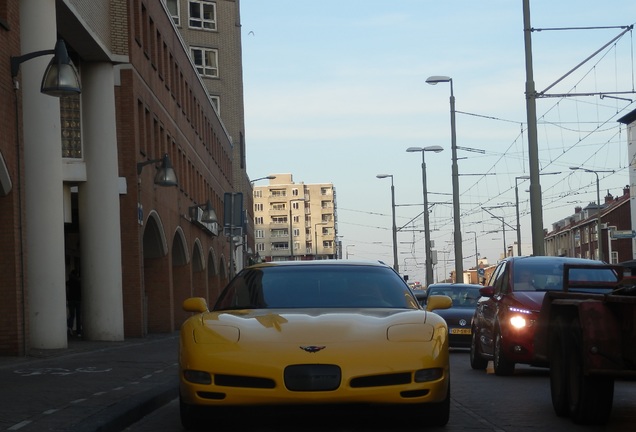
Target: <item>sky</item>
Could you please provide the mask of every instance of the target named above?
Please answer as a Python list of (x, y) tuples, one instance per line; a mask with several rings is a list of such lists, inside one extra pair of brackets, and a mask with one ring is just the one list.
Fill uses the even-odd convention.
[[(450, 104), (450, 83), (426, 84), (428, 76), (451, 76), (455, 100), (457, 156), (464, 270), (475, 265), (475, 251), (493, 265), (517, 238), (515, 187), (518, 183), (521, 242), (525, 254), (532, 252), (529, 181), (515, 178), (529, 175), (526, 102), (526, 51), (524, 43), (522, 0), (382, 0), (241, 0), (244, 95), (248, 176), (254, 179), (279, 173), (291, 173), (295, 183), (333, 183), (337, 194), (338, 235), (342, 238), (343, 252), (353, 259), (380, 260), (393, 265), (391, 178), (377, 179), (376, 174), (393, 174), (398, 232), (398, 265), (411, 281), (425, 279), (422, 154), (405, 152), (408, 147), (442, 146), (443, 152), (425, 152), (431, 240), (439, 262), (434, 267), (434, 280), (441, 280), (454, 269)], [(536, 99), (539, 163), (544, 228), (551, 232), (552, 224), (573, 214), (575, 207), (597, 202), (596, 174), (569, 168), (575, 166), (607, 173), (598, 173), (602, 201), (607, 193), (618, 197), (629, 183), (626, 129), (617, 119), (636, 109), (634, 33), (630, 31), (593, 56), (636, 20), (636, 3), (632, 0), (530, 0), (532, 68), (536, 90), (552, 96)]]

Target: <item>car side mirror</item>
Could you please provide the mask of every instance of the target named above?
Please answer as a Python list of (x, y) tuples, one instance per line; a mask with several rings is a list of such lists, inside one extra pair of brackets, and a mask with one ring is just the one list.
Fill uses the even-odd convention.
[(201, 313), (208, 312), (208, 307), (205, 298), (199, 297), (193, 297), (185, 300), (182, 305), (183, 310), (188, 312)]
[(494, 287), (490, 286), (486, 286), (484, 287), (479, 289), (479, 292), (481, 296), (486, 297), (493, 297), (494, 295)]
[(448, 296), (444, 295), (432, 295), (427, 299), (426, 306), (426, 311), (432, 311), (438, 309), (446, 309), (451, 308), (453, 303), (452, 299)]

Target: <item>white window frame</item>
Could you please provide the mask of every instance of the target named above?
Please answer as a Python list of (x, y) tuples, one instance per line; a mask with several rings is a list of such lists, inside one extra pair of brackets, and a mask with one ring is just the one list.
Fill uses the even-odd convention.
[(265, 250), (265, 244), (263, 243), (256, 243), (256, 250), (259, 252), (264, 252)]
[(218, 61), (218, 50), (216, 49), (200, 47), (191, 47), (190, 50), (192, 60), (198, 72), (201, 76), (215, 78), (219, 78)]
[(261, 216), (254, 218), (255, 224), (256, 225), (263, 225), (264, 220), (265, 219)]
[[(216, 2), (203, 0), (190, 0), (188, 10), (188, 28), (207, 31), (217, 31), (217, 21)], [(192, 16), (193, 7), (198, 12), (198, 16)], [(210, 13), (211, 10), (212, 17), (206, 17), (206, 14)]]
[(216, 95), (209, 95), (210, 101), (212, 105), (215, 109), (218, 115), (220, 116), (220, 97)]
[[(176, 26), (180, 26), (180, 4), (179, 0), (164, 0), (164, 2), (174, 23)], [(176, 11), (171, 9), (176, 8)]]
[(257, 230), (255, 230), (255, 238), (261, 239), (259, 238), (264, 238), (264, 231), (259, 229)]
[(263, 203), (255, 203), (254, 206), (254, 211), (263, 211)]

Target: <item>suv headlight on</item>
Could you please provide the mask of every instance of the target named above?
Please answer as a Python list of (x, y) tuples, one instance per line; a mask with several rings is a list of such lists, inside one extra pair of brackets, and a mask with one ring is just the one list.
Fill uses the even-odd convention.
[(509, 307), (508, 309), (510, 313), (509, 322), (512, 327), (516, 329), (520, 329), (531, 326), (535, 320), (530, 319), (533, 312), (527, 309), (518, 308), (514, 307)]

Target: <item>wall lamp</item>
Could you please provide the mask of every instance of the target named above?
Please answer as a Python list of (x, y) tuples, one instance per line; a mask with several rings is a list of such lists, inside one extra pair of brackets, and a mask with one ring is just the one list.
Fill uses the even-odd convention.
[[(197, 205), (189, 207), (190, 218), (198, 221), (204, 223), (218, 223), (218, 219), (216, 214), (211, 204), (210, 200), (207, 200), (206, 204)], [(198, 211), (199, 209), (203, 210), (201, 217), (197, 219)]]
[(177, 178), (170, 160), (168, 154), (164, 154), (164, 156), (160, 159), (146, 161), (137, 163), (137, 174), (140, 175), (144, 166), (151, 164), (161, 163), (161, 166), (156, 166), (157, 170), (154, 180), (154, 184), (161, 186), (178, 186)]
[(56, 42), (55, 49), (32, 52), (24, 55), (10, 58), (11, 64), (11, 74), (12, 78), (16, 77), (19, 71), (20, 64), (28, 60), (38, 57), (52, 54), (54, 55), (47, 67), (44, 74), (41, 85), (41, 92), (48, 95), (58, 97), (68, 96), (81, 93), (81, 87), (78, 73), (71, 60), (68, 54), (66, 46), (63, 40), (60, 39)]

